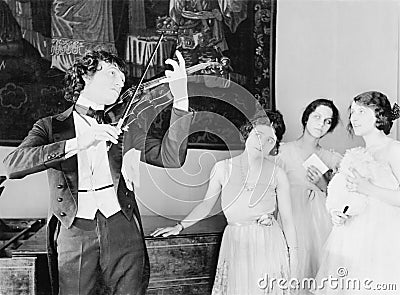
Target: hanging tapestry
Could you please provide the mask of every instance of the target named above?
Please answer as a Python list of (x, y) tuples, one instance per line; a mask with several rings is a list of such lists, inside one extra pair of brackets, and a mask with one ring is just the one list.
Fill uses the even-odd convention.
[[(0, 144), (16, 145), (24, 138), (34, 122), (39, 118), (61, 112), (69, 105), (63, 98), (63, 71), (73, 63), (76, 57), (89, 49), (101, 47), (115, 52), (115, 43), (119, 44), (119, 55), (139, 64), (143, 64), (153, 46), (153, 39), (146, 40), (129, 35), (128, 22), (135, 12), (126, 10), (144, 4), (146, 18), (134, 20), (140, 28), (146, 23), (146, 31), (164, 32), (167, 37), (153, 61), (153, 67), (146, 78), (162, 75), (164, 60), (172, 54), (174, 45), (179, 45), (187, 60), (187, 66), (219, 58), (223, 55), (229, 58), (230, 80), (248, 90), (252, 100), (256, 99), (265, 109), (274, 108), (274, 83), (276, 0), (170, 0), (175, 5), (171, 17), (169, 3), (163, 0), (39, 0), (32, 1), (0, 0), (0, 127)], [(230, 147), (238, 142), (238, 133), (232, 134), (230, 127), (241, 125), (245, 113), (250, 113), (252, 107), (243, 99), (247, 94), (236, 89), (234, 83), (223, 83), (215, 77), (211, 76), (202, 83), (202, 93), (190, 99), (190, 106), (198, 112), (193, 124), (189, 141), (190, 147), (226, 149), (222, 143), (226, 139)], [(25, 38), (29, 31), (51, 38), (51, 62), (34, 40), (40, 39)], [(164, 112), (153, 121), (156, 132), (165, 133), (164, 123), (168, 123), (168, 112)], [(134, 84), (137, 78), (132, 71), (127, 74), (126, 87)], [(193, 82), (188, 86), (191, 92), (199, 85)], [(51, 17), (51, 36), (47, 25)]]
[(51, 49), (52, 61), (52, 66), (64, 71), (71, 67), (77, 56), (82, 55), (88, 50), (97, 49), (101, 48), (115, 53), (112, 12), (112, 0), (56, 0), (53, 2), (52, 15), (52, 45)]

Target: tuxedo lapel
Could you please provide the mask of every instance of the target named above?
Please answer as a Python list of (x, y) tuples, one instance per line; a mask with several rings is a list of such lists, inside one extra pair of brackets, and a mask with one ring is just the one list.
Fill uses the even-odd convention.
[[(66, 140), (76, 137), (74, 120), (72, 110), (73, 112), (73, 107), (71, 107), (65, 111), (57, 116), (53, 117), (52, 123), (53, 137), (54, 142)], [(78, 181), (78, 168), (77, 155), (75, 155), (61, 162), (61, 167), (64, 174), (67, 179), (69, 187), (74, 197), (77, 193)]]
[(123, 134), (122, 132), (119, 136), (117, 144), (112, 144), (109, 150), (108, 151), (108, 156), (110, 169), (113, 181), (114, 187), (118, 195), (118, 186), (121, 173), (120, 174), (122, 163), (122, 142)]

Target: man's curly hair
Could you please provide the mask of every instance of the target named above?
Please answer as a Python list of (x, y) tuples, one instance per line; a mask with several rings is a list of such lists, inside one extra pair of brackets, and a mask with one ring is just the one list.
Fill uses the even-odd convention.
[(102, 70), (99, 67), (99, 62), (102, 61), (109, 63), (114, 64), (124, 73), (126, 73), (126, 65), (124, 61), (116, 55), (112, 53), (102, 50), (96, 50), (92, 51), (88, 51), (84, 56), (78, 58), (74, 64), (67, 72), (64, 79), (65, 83), (65, 94), (64, 96), (67, 101), (76, 102), (81, 92), (85, 86), (85, 82), (83, 78), (84, 75), (92, 76), (97, 71)]

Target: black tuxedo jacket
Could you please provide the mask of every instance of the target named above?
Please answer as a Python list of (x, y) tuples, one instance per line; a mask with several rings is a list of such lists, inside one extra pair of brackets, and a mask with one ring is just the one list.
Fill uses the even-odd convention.
[[(77, 212), (78, 198), (78, 173), (77, 154), (66, 159), (65, 146), (67, 140), (75, 137), (75, 126), (71, 107), (62, 113), (54, 116), (46, 117), (37, 121), (27, 136), (19, 146), (5, 158), (4, 162), (9, 178), (13, 179), (22, 178), (27, 175), (46, 170), (48, 177), (50, 189), (50, 203), (48, 221), (48, 247), (49, 263), (53, 292), (58, 293), (57, 256), (54, 240), (57, 228), (62, 225), (69, 228), (72, 224)], [(134, 148), (142, 151), (141, 160), (150, 164), (162, 167), (177, 168), (183, 165), (186, 155), (189, 130), (193, 117), (192, 113), (187, 112), (173, 108), (171, 113), (170, 128), (162, 139), (149, 136), (135, 124), (130, 126), (128, 131), (122, 133), (117, 144), (112, 145), (108, 152), (108, 156), (114, 187), (117, 193), (118, 200), (121, 210), (129, 221), (135, 216), (142, 230), (140, 216), (134, 192), (128, 190), (121, 174), (121, 169), (123, 156), (129, 149)], [(144, 244), (143, 229), (142, 236)]]

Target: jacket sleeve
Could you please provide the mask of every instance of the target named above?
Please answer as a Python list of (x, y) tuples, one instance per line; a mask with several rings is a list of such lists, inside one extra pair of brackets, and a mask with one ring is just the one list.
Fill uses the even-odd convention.
[(51, 134), (51, 117), (47, 117), (36, 122), (26, 137), (20, 145), (3, 160), (3, 162), (6, 168), (7, 174), (10, 179), (16, 179), (25, 177), (27, 175), (39, 172), (51, 168), (57, 168), (60, 162), (64, 160), (65, 156), (65, 141), (55, 142), (50, 142)]
[(179, 168), (184, 164), (186, 156), (188, 139), (190, 126), (194, 116), (192, 112), (185, 111), (174, 108), (172, 108), (169, 128), (163, 138), (155, 138), (149, 135), (135, 124), (134, 127), (129, 129), (124, 136), (123, 148), (124, 147), (123, 153), (127, 152), (129, 149), (134, 148), (141, 151), (141, 161), (160, 167), (171, 168)]

